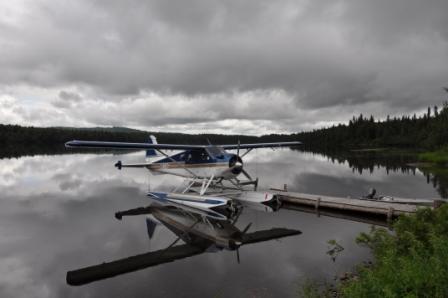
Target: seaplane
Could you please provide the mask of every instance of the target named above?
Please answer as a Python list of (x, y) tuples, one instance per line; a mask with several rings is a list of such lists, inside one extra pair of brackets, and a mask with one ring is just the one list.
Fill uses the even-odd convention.
[[(214, 145), (210, 143), (205, 145), (159, 144), (155, 136), (150, 135), (147, 143), (112, 142), (76, 140), (69, 141), (64, 145), (68, 148), (101, 148), (139, 150), (146, 150), (146, 159), (144, 163), (130, 164), (124, 163), (120, 160), (115, 163), (115, 167), (119, 170), (126, 168), (145, 168), (155, 175), (165, 174), (178, 176), (184, 178), (184, 182), (171, 192), (148, 192), (148, 196), (159, 201), (167, 201), (171, 203), (212, 212), (217, 209), (224, 208), (235, 209), (235, 201), (244, 202), (248, 204), (279, 205), (280, 203), (276, 195), (269, 192), (257, 192), (258, 178), (254, 179), (244, 168), (243, 157), (253, 150), (259, 148), (271, 148), (292, 147), (302, 145), (300, 141), (267, 143), (241, 144), (239, 140), (236, 144)], [(171, 155), (165, 151), (174, 150), (181, 151)], [(252, 192), (246, 188), (253, 185)], [(226, 150), (236, 150), (235, 154)], [(240, 155), (240, 150), (246, 151)], [(240, 180), (241, 174), (245, 178)]]
[[(66, 275), (66, 280), (69, 285), (77, 286), (135, 271), (175, 261), (204, 253), (215, 253), (225, 250), (235, 251), (238, 265), (240, 261), (239, 248), (246, 245), (293, 236), (301, 234), (299, 230), (284, 228), (274, 228), (250, 232), (251, 222), (242, 229), (236, 227), (236, 223), (241, 214), (242, 209), (230, 219), (223, 220), (200, 213), (195, 210), (184, 208), (187, 206), (177, 207), (163, 203), (151, 197), (150, 206), (116, 212), (115, 217), (119, 220), (126, 216), (146, 215), (146, 221), (148, 237), (152, 239), (158, 226), (164, 226), (178, 237), (164, 249), (153, 251), (138, 255), (70, 271)], [(180, 240), (185, 244), (178, 244)]]

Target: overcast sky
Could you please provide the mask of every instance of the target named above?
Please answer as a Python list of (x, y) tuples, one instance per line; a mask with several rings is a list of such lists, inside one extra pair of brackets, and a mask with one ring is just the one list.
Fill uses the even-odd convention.
[(0, 1), (0, 123), (42, 126), (123, 126), (160, 131), (205, 132), (258, 134), (307, 130), (347, 121), (352, 115), (361, 113), (378, 117), (424, 111), (428, 105), (439, 105), (448, 98), (442, 87), (448, 85), (448, 0), (325, 0), (291, 1), (233, 0), (229, 1), (197, 0), (192, 1), (144, 0), (140, 1), (102, 0), (53, 1), (45, 0)]

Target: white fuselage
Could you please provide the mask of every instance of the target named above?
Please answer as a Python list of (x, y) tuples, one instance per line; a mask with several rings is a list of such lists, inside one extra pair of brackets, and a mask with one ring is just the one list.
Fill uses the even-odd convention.
[(229, 167), (228, 162), (209, 163), (193, 164), (187, 164), (184, 162), (169, 162), (167, 163), (153, 163), (147, 166), (148, 170), (156, 174), (167, 174), (179, 176), (183, 177), (196, 178), (208, 178), (213, 177), (216, 179), (222, 178), (225, 179), (230, 179), (234, 178), (238, 175), (233, 173)]

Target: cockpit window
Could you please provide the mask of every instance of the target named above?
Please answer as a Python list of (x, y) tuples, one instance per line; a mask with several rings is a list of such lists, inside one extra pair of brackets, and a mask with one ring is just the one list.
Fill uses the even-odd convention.
[(207, 147), (206, 150), (210, 156), (217, 158), (222, 158), (224, 156), (225, 152), (223, 148), (222, 147), (214, 146), (210, 146), (212, 147)]
[(209, 161), (210, 159), (209, 153), (202, 149), (200, 150), (193, 150), (188, 153), (185, 160), (187, 164), (188, 163), (193, 163)]

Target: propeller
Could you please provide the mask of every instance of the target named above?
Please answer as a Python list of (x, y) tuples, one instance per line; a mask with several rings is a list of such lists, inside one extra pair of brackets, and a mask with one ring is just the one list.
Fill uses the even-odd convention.
[(232, 156), (229, 161), (229, 167), (231, 168), (231, 172), (236, 175), (239, 175), (243, 170), (243, 163), (242, 159), (239, 155), (240, 147), (240, 139), (238, 138), (237, 154)]
[(252, 223), (249, 223), (244, 229), (241, 233), (240, 236), (241, 237), (241, 241), (235, 242), (234, 245), (236, 245), (236, 251), (237, 261), (239, 265), (240, 263), (240, 257), (239, 250), (240, 246), (244, 243), (242, 241), (244, 234), (246, 234), (250, 227), (251, 227)]

